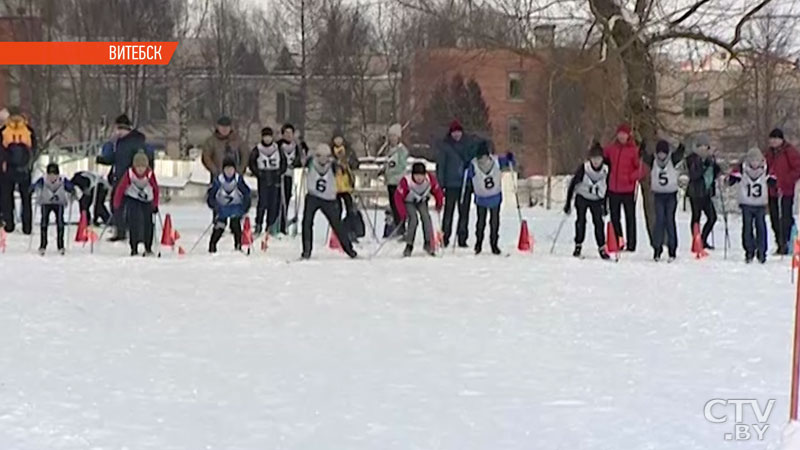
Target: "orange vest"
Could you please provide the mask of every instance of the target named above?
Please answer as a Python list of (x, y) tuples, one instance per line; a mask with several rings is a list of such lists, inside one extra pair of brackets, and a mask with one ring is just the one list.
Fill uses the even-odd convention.
[(13, 144), (20, 144), (25, 145), (28, 149), (32, 149), (32, 135), (23, 116), (15, 115), (9, 117), (6, 122), (5, 128), (2, 133), (2, 145), (6, 148)]

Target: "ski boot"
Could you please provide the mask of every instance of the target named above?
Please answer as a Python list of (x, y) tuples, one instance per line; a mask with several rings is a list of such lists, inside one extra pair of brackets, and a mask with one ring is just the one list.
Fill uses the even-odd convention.
[(404, 249), (403, 253), (403, 257), (409, 257), (412, 255), (413, 247), (412, 245), (408, 244), (407, 244)]
[(496, 243), (491, 245), (491, 250), (493, 255), (501, 255), (502, 253), (502, 252), (498, 245)]
[(576, 244), (575, 247), (574, 252), (573, 250), (572, 256), (577, 258), (581, 257), (582, 247), (582, 245), (580, 244)]
[(598, 252), (602, 260), (610, 260), (610, 256), (607, 252), (605, 248), (601, 248)]
[(667, 262), (670, 263), (674, 262), (676, 259), (676, 254), (672, 252), (670, 252), (668, 256), (668, 258)]
[(39, 247), (38, 252), (40, 256), (45, 256), (46, 253), (46, 249), (44, 248), (40, 248)]
[(135, 257), (135, 256), (139, 256), (138, 250), (134, 249), (132, 249), (130, 253), (130, 256)]
[[(482, 252), (482, 244), (481, 242), (477, 242), (474, 247), (474, 252), (477, 256), (478, 255)], [(461, 244), (459, 244), (459, 247), (461, 247)]]
[(653, 258), (654, 262), (660, 262), (662, 254), (662, 251), (660, 250), (656, 250), (655, 249)]
[(65, 254), (65, 250), (64, 248), (60, 248), (59, 250), (58, 248), (58, 253), (62, 256), (66, 255)]
[(345, 250), (345, 253), (352, 259), (356, 259), (358, 256), (357, 252), (354, 249), (350, 248), (349, 250)]
[(745, 263), (747, 264), (751, 264), (753, 261), (754, 257), (751, 255), (746, 255), (745, 258)]

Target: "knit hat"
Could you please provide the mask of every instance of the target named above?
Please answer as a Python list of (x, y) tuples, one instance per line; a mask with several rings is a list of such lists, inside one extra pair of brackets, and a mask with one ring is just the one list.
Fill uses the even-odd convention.
[(769, 137), (770, 138), (774, 138), (785, 139), (783, 131), (779, 128), (775, 128), (770, 132)]
[(273, 129), (270, 127), (263, 127), (261, 131), (261, 136), (273, 136)]
[(616, 132), (618, 133), (623, 132), (629, 135), (633, 134), (632, 133), (632, 129), (630, 125), (626, 123), (621, 123), (617, 128)]
[(230, 117), (226, 116), (223, 116), (219, 117), (216, 123), (217, 125), (222, 126), (230, 126), (232, 125), (232, 121)]
[(60, 172), (58, 164), (54, 163), (49, 163), (46, 168), (46, 172), (47, 174), (51, 174), (58, 175)]
[(707, 134), (699, 134), (695, 137), (694, 142), (695, 148), (700, 147), (710, 147), (710, 140)]
[(461, 124), (458, 119), (455, 119), (450, 123), (449, 128), (449, 133), (453, 133), (454, 132), (459, 131), (463, 132), (463, 128)]
[(478, 145), (477, 151), (476, 154), (479, 158), (484, 156), (488, 156), (490, 154), (489, 147), (487, 141), (483, 140)]
[(402, 135), (402, 126), (398, 123), (394, 123), (396, 124), (391, 125), (388, 130), (388, 135), (390, 136), (401, 137)]
[(597, 142), (595, 141), (590, 148), (588, 155), (588, 158), (599, 157), (603, 157), (603, 149), (601, 145)]
[(236, 167), (236, 164), (233, 158), (229, 157), (225, 157), (223, 160), (222, 167), (224, 169), (227, 167)]
[(314, 152), (314, 156), (318, 158), (327, 157), (332, 156), (332, 152), (330, 147), (327, 144), (321, 143), (316, 148)]
[(129, 117), (125, 114), (122, 114), (115, 119), (115, 124), (117, 128), (121, 128), (129, 130), (133, 129), (132, 128), (132, 123)]
[(764, 156), (762, 152), (759, 148), (756, 147), (749, 149), (746, 155), (745, 160), (749, 162), (763, 163), (765, 160)]
[(426, 174), (427, 170), (425, 164), (420, 162), (417, 162), (412, 165), (412, 168), (411, 173), (414, 174)]
[(670, 152), (670, 146), (668, 142), (664, 140), (659, 140), (656, 145), (656, 154), (660, 153), (667, 154)]
[(135, 168), (149, 168), (149, 160), (147, 156), (143, 151), (138, 151), (134, 156), (132, 162), (132, 166)]

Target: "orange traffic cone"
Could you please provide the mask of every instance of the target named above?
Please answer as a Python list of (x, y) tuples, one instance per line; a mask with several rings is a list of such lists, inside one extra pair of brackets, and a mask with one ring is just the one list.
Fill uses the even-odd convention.
[(80, 217), (78, 226), (75, 238), (75, 242), (80, 242), (85, 243), (89, 241), (88, 230), (88, 221), (87, 216), (85, 211), (82, 211)]
[(5, 253), (7, 244), (7, 234), (4, 228), (0, 228), (0, 252)]
[(178, 255), (181, 256), (185, 255), (186, 253), (183, 247), (182, 246), (178, 246)]
[(266, 252), (268, 249), (268, 248), (269, 232), (265, 233), (264, 237), (261, 242), (261, 250), (262, 252)]
[(93, 243), (97, 242), (99, 238), (98, 235), (93, 228), (89, 228), (87, 232), (89, 242)]
[(606, 238), (607, 246), (607, 253), (612, 254), (618, 254), (622, 247), (621, 243), (621, 239), (617, 238), (613, 225), (610, 221), (607, 225), (607, 240)]
[(328, 245), (331, 250), (336, 250), (341, 251), (343, 250), (340, 242), (336, 234), (332, 229), (330, 233), (329, 243)]
[(432, 245), (434, 252), (436, 251), (442, 246), (443, 242), (443, 232), (440, 230), (435, 230), (433, 238)]
[(165, 215), (162, 232), (161, 243), (162, 246), (173, 247), (175, 244), (175, 233), (173, 230), (171, 215), (169, 213)]
[(696, 259), (700, 259), (707, 256), (708, 254), (704, 248), (704, 247), (700, 231), (699, 224), (695, 224), (693, 227), (693, 233), (692, 246), (691, 250), (695, 255)]
[(528, 225), (526, 220), (522, 220), (520, 224), (520, 229), (518, 243), (518, 250), (524, 252), (531, 252), (533, 249), (533, 244), (531, 236), (529, 230)]
[(245, 219), (242, 232), (242, 241), (241, 243), (243, 247), (248, 247), (252, 246), (253, 242), (253, 237), (251, 223), (249, 216), (248, 215)]
[(796, 239), (795, 240), (793, 246), (793, 255), (791, 264), (793, 269), (800, 267), (800, 238)]

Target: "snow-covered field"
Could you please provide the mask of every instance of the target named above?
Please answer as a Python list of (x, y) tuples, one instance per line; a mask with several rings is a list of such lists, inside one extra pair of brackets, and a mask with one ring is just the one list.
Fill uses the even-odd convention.
[[(571, 258), (572, 219), (565, 226), (555, 255), (549, 255), (550, 240), (561, 216), (538, 209), (524, 211), (537, 241), (535, 253), (499, 257), (446, 252), (445, 257), (400, 259), (401, 245), (392, 243), (376, 258), (352, 261), (323, 247), (324, 228), (318, 220), (315, 261), (286, 264), (300, 255), (299, 240), (271, 241), (267, 253), (205, 255), (206, 240), (195, 253), (181, 258), (167, 251), (162, 259), (127, 258), (127, 245), (102, 243), (94, 256), (77, 246), (65, 257), (26, 254), (27, 237), (11, 235), (7, 253), (0, 255), (0, 450), (108, 449), (211, 450), (311, 449), (315, 450), (432, 449), (674, 450), (775, 448), (787, 417), (794, 289), (788, 259), (746, 266), (739, 246), (739, 221), (731, 222), (733, 249), (726, 262), (720, 249), (701, 262), (690, 258), (687, 216), (680, 217), (681, 248), (678, 262), (654, 264), (644, 231), (638, 254), (625, 254), (618, 264), (599, 261), (589, 233), (583, 261)], [(704, 404), (714, 398), (776, 400), (765, 441), (727, 442), (723, 435), (733, 432), (733, 423), (713, 424), (704, 419)], [(166, 205), (187, 249), (210, 220), (208, 210), (200, 205)], [(516, 213), (503, 216), (502, 243), (509, 250), (515, 246), (518, 229)], [(365, 256), (376, 246), (366, 240), (360, 251)], [(720, 222), (715, 237), (720, 248), (724, 229)], [(228, 234), (220, 248), (233, 247)], [(734, 410), (717, 407), (716, 416)]]

